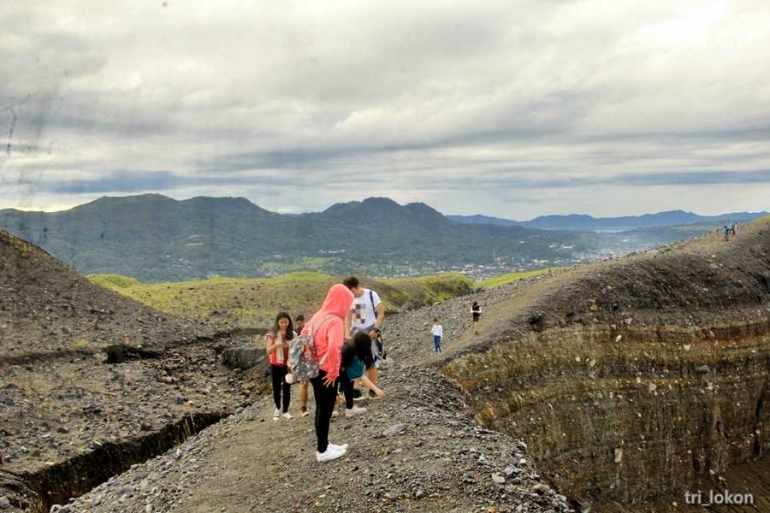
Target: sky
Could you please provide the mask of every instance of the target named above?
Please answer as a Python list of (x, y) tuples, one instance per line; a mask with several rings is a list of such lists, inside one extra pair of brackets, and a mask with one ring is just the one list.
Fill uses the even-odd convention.
[(283, 213), (322, 210), (335, 203), (383, 195), (403, 204), (420, 200), (446, 214), (482, 214), (520, 220), (547, 214), (585, 213), (605, 217), (681, 209), (703, 214), (770, 209), (770, 2), (762, 0), (640, 2), (636, 0), (544, 0), (389, 2), (258, 0), (139, 0), (123, 4), (92, 0), (28, 0), (0, 5), (0, 208), (61, 210), (105, 196), (158, 193), (179, 199), (201, 196), (243, 196), (264, 208)]

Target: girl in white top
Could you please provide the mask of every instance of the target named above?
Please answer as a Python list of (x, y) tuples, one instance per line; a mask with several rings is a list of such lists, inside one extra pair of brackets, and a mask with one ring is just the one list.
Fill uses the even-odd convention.
[(431, 333), (433, 336), (434, 352), (437, 354), (442, 352), (443, 327), (439, 323), (437, 318), (434, 318), (433, 325), (431, 331)]

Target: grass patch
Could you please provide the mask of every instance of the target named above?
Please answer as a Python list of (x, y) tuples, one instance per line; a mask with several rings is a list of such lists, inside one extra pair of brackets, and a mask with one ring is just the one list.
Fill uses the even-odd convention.
[(107, 288), (114, 289), (116, 288), (123, 289), (135, 286), (141, 283), (136, 279), (120, 275), (106, 274), (93, 274), (85, 276), (92, 282)]
[[(278, 311), (287, 311), (293, 316), (300, 314), (311, 315), (320, 307), (328, 290), (333, 284), (341, 282), (342, 278), (314, 272), (297, 272), (270, 278), (233, 278), (217, 277), (204, 280), (163, 283), (141, 283), (126, 277), (111, 275), (92, 275), (88, 277), (93, 282), (159, 310), (177, 316), (225, 321), (240, 327), (269, 327)], [(460, 274), (448, 273), (439, 275), (408, 279), (376, 280), (361, 277), (362, 285), (377, 291), (386, 307), (386, 311), (395, 312), (405, 307), (412, 308), (432, 304), (472, 292), (475, 287), (472, 281)]]
[(510, 273), (490, 278), (479, 283), (479, 286), (483, 288), (492, 288), (524, 279), (549, 273), (559, 268), (555, 267), (553, 268), (549, 268), (537, 270), (521, 272)]
[(475, 288), (474, 283), (464, 275), (457, 273), (443, 273), (443, 274), (413, 278), (384, 279), (379, 282), (394, 288), (405, 296), (398, 306), (400, 307), (409, 302), (416, 306), (430, 305), (473, 292)]

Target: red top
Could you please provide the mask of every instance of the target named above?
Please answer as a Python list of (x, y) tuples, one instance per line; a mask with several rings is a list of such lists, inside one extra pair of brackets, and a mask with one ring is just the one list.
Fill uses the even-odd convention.
[(336, 284), (331, 287), (321, 308), (308, 322), (303, 329), (303, 334), (310, 334), (313, 329), (315, 347), (320, 369), (326, 372), (327, 377), (332, 380), (338, 378), (344, 336), (343, 319), (348, 312), (354, 299), (353, 293), (341, 284)]
[[(269, 354), (270, 365), (285, 367), (287, 364), (289, 352), (288, 344), (282, 348), (277, 348), (271, 353)], [(273, 333), (269, 333), (266, 335), (271, 345), (275, 342), (275, 337)], [(278, 336), (279, 340), (283, 342), (283, 339), (279, 331)]]

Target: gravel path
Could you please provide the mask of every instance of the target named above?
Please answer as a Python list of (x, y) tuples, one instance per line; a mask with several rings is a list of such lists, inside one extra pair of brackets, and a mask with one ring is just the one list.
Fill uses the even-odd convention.
[(464, 394), (432, 367), (435, 362), (429, 330), (434, 316), (438, 316), (445, 327), (447, 354), (451, 354), (453, 343), (470, 331), (470, 303), (476, 298), (482, 305), (513, 295), (518, 287), (508, 286), (411, 312), (388, 317), (384, 333), (389, 354), (387, 366), (381, 372), (381, 383), (387, 394), (383, 400), (368, 401), (369, 412), (349, 419), (341, 415), (333, 420), (330, 435), (332, 443), (350, 443), (348, 454), (339, 460), (321, 465), (315, 461), (315, 439), (312, 416), (299, 418), (297, 401), (291, 406), (296, 418), (273, 422), (271, 399), (264, 399), (208, 429), (172, 451), (118, 476), (67, 506), (68, 511), (97, 512), (236, 512), (259, 511), (418, 511), (549, 512), (570, 511), (566, 498), (555, 493), (539, 476), (521, 441), (483, 428), (475, 421)]

